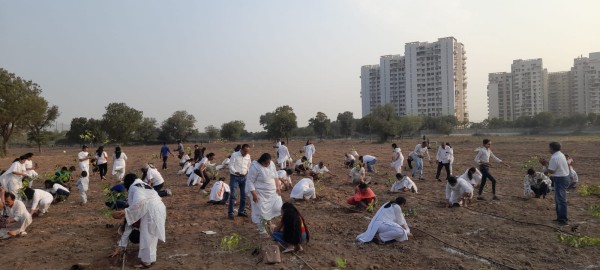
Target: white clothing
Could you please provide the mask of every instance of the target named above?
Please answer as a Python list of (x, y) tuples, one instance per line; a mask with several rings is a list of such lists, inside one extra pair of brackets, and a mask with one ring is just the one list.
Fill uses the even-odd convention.
[(401, 168), (403, 164), (404, 160), (404, 157), (399, 147), (395, 147), (393, 151), (391, 166), (395, 171), (397, 173), (401, 173)]
[(127, 157), (125, 153), (121, 151), (120, 157), (118, 158), (117, 159), (115, 154), (113, 154), (113, 166), (112, 175), (116, 175), (118, 180), (122, 180), (125, 174)]
[(415, 193), (418, 193), (418, 189), (417, 186), (412, 179), (411, 180), (408, 176), (404, 176), (401, 180), (396, 180), (390, 189), (390, 192), (399, 192), (403, 190), (405, 188), (409, 190), (413, 189), (414, 188)]
[(468, 174), (469, 169), (466, 170), (462, 175), (457, 178), (462, 179), (468, 182), (472, 185), (476, 185), (475, 186), (479, 185), (480, 182), (482, 178), (482, 175), (480, 171), (476, 168), (476, 170), (472, 175), (472, 179), (469, 179)]
[(316, 193), (314, 183), (312, 179), (310, 178), (304, 178), (299, 181), (296, 184), (293, 188), (290, 195), (290, 198), (297, 199), (316, 199)]
[(329, 170), (326, 166), (320, 167), (318, 166), (320, 165), (316, 165), (312, 167), (312, 172), (316, 174), (319, 174), (329, 172)]
[(284, 170), (280, 170), (276, 172), (278, 173), (277, 174), (279, 179), (283, 184), (286, 184), (291, 185), (292, 183), (291, 177), (286, 174), (288, 173)]
[(248, 172), (249, 167), (251, 163), (251, 158), (249, 154), (245, 154), (247, 155), (242, 157), (241, 150), (231, 154), (229, 168), (230, 174), (236, 175), (234, 174), (238, 173), (241, 175), (246, 175)]
[[(33, 211), (38, 210), (42, 213), (46, 213), (51, 203), (53, 202), (54, 198), (51, 193), (41, 189), (34, 189), (34, 194), (32, 199), (31, 210)], [(39, 210), (38, 208), (39, 205)]]
[(349, 162), (353, 160), (356, 160), (354, 156), (350, 154), (346, 155), (346, 161)]
[(220, 165), (215, 166), (216, 170), (220, 170), (224, 168), (228, 168), (230, 162), (230, 158), (225, 158)]
[(78, 162), (80, 171), (85, 171), (89, 173), (89, 153), (86, 151), (82, 151), (78, 153)]
[(312, 144), (305, 145), (303, 150), (304, 154), (308, 161), (312, 163), (312, 159), (314, 154), (316, 151), (316, 150), (313, 144), (311, 143)]
[(127, 224), (125, 224), (123, 234), (122, 234), (120, 239), (117, 243), (119, 247), (121, 247), (126, 248), (129, 242), (129, 237), (133, 231), (134, 229), (131, 225)]
[(182, 166), (184, 167), (180, 170), (179, 170), (177, 174), (180, 175), (186, 173), (190, 167), (193, 169), (193, 166), (191, 162), (187, 162)]
[(252, 221), (257, 224), (261, 224), (261, 220), (270, 220), (277, 216), (281, 215), (281, 207), (283, 203), (281, 198), (277, 193), (277, 186), (275, 180), (278, 180), (274, 162), (271, 162), (266, 168), (257, 161), (253, 161), (249, 168), (246, 180), (246, 191), (248, 192), (255, 191), (258, 198), (258, 202), (251, 201), (252, 217)]
[(181, 166), (185, 163), (190, 159), (190, 157), (187, 153), (183, 155), (179, 162), (180, 166)]
[(22, 201), (15, 200), (14, 204), (11, 208), (6, 204), (7, 215), (15, 220), (15, 224), (9, 224), (6, 229), (10, 231), (15, 229), (18, 233), (25, 232), (27, 227), (32, 223), (32, 218), (25, 205)]
[(553, 171), (552, 175), (558, 177), (565, 177), (570, 175), (570, 172), (568, 163), (565, 156), (564, 155), (561, 151), (556, 151), (551, 157), (548, 163), (548, 170), (549, 170)]
[(88, 191), (89, 183), (89, 177), (82, 177), (77, 180), (77, 186), (81, 200), (82, 203), (87, 203), (87, 196), (86, 192)]
[(531, 188), (531, 186), (534, 186), (538, 188), (540, 187), (542, 183), (545, 183), (550, 189), (551, 184), (551, 180), (545, 175), (541, 172), (535, 172), (533, 176), (528, 175), (530, 174), (525, 175), (524, 180), (524, 195), (527, 196), (533, 194), (535, 194)]
[(280, 167), (281, 168), (285, 168), (285, 162), (286, 162), (291, 158), (287, 146), (283, 145), (282, 145), (278, 147), (278, 154), (277, 163)]
[(444, 148), (441, 147), (443, 146), (439, 146), (438, 149), (436, 156), (436, 160), (439, 162), (441, 162), (444, 164), (449, 164), (453, 158), (453, 153), (452, 149), (448, 146), (444, 146)]
[(200, 161), (194, 164), (193, 170), (197, 170), (198, 169), (204, 164), (208, 165), (209, 163), (209, 162), (207, 157), (203, 157)]
[(202, 178), (198, 175), (196, 173), (192, 172), (188, 178), (187, 182), (188, 186), (192, 186), (196, 185), (200, 182)]
[(56, 194), (58, 190), (62, 190), (70, 193), (70, 192), (67, 188), (60, 184), (56, 183), (54, 183), (52, 187), (52, 188), (45, 190), (48, 192), (52, 194)]
[(457, 182), (454, 186), (452, 186), (448, 183), (446, 184), (445, 197), (448, 202), (453, 204), (458, 202), (462, 199), (464, 194), (467, 193), (473, 194), (473, 187), (470, 183), (463, 179), (458, 177)]
[[(31, 179), (36, 178), (40, 175), (33, 169), (33, 164), (32, 160), (28, 160), (30, 159), (26, 160), (24, 164), (26, 169), (26, 173)], [(30, 181), (29, 186), (30, 188), (32, 185), (33, 181)]]
[(394, 203), (386, 209), (387, 202), (377, 211), (376, 215), (372, 218), (367, 230), (363, 233), (357, 236), (357, 240), (364, 243), (372, 241), (376, 234), (379, 233), (379, 238), (383, 241), (388, 241), (393, 240), (404, 241), (408, 240), (408, 235), (410, 231), (403, 214), (400, 206)]
[(100, 154), (102, 155), (98, 155), (96, 152), (96, 163), (97, 165), (101, 165), (107, 163), (108, 161), (108, 156), (106, 152), (104, 151)]
[(474, 150), (478, 152), (474, 160), (477, 164), (485, 163), (489, 163), (491, 158), (497, 162), (502, 162), (502, 160), (498, 158), (492, 153), (491, 149), (484, 147), (479, 147)]
[(18, 190), (22, 188), (22, 182), (23, 176), (15, 174), (13, 172), (18, 172), (25, 173), (26, 171), (25, 165), (18, 161), (14, 161), (11, 165), (0, 177), (0, 185), (4, 186), (6, 191), (10, 192), (18, 196)]
[(448, 148), (449, 148), (450, 154), (451, 155), (450, 159), (450, 163), (449, 167), (450, 175), (453, 175), (453, 170), (452, 166), (454, 161), (454, 157), (453, 148), (449, 146), (445, 147)]
[(129, 207), (125, 209), (126, 222), (130, 225), (140, 220), (140, 240), (138, 257), (145, 263), (151, 263), (156, 261), (157, 244), (159, 239), (164, 242), (166, 240), (165, 233), (166, 208), (157, 192), (139, 179), (136, 179), (129, 189), (128, 197)]
[(152, 185), (153, 186), (157, 186), (164, 183), (164, 180), (160, 172), (155, 168), (148, 168), (147, 175), (146, 173), (146, 178), (143, 180), (147, 183)]
[(360, 167), (360, 169), (357, 169), (357, 167), (355, 167), (351, 169), (349, 175), (351, 178), (353, 184), (356, 184), (362, 181), (364, 181), (366, 174), (364, 167)]
[(364, 155), (362, 156), (363, 160), (363, 163), (367, 163), (372, 161), (377, 159), (376, 158), (375, 156), (368, 155)]
[(427, 146), (423, 147), (422, 144), (417, 144), (414, 149), (410, 154), (412, 159), (415, 160), (419, 158), (423, 158), (423, 157), (427, 156), (428, 160), (431, 160), (431, 158), (428, 151), (428, 147)]
[(193, 166), (191, 163), (189, 163), (190, 165), (185, 172), (185, 174), (189, 176), (190, 175), (192, 174), (195, 169), (196, 165), (195, 167), (195, 163)]
[(209, 201), (213, 201), (218, 202), (222, 200), (225, 193), (229, 193), (230, 192), (230, 188), (228, 184), (227, 184), (222, 181), (218, 181), (212, 186), (209, 197)]

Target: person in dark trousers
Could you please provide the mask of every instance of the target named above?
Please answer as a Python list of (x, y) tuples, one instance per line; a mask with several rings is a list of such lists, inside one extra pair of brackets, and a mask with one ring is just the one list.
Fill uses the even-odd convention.
[(561, 151), (561, 144), (557, 142), (551, 142), (549, 145), (549, 150), (552, 155), (549, 161), (541, 160), (542, 165), (544, 165), (544, 171), (553, 175), (550, 178), (553, 184), (554, 184), (555, 200), (557, 219), (555, 221), (561, 226), (568, 225), (567, 208), (567, 193), (566, 191), (569, 184), (569, 178), (570, 172), (568, 163), (566, 157)]
[(167, 145), (166, 142), (164, 142), (162, 148), (161, 146), (160, 154), (163, 162), (162, 167), (163, 171), (167, 169), (167, 164), (168, 156), (169, 154), (174, 157), (173, 153), (171, 151)]
[(491, 140), (487, 138), (483, 140), (483, 146), (476, 149), (478, 153), (475, 158), (475, 162), (479, 164), (479, 169), (482, 174), (482, 178), (481, 183), (479, 189), (477, 200), (486, 200), (482, 195), (482, 193), (488, 178), (492, 182), (493, 200), (499, 200), (496, 194), (496, 179), (491, 175), (490, 170), (491, 166), (490, 162), (490, 158), (491, 158), (500, 163), (502, 163), (502, 160), (496, 157), (492, 152), (490, 148), (492, 144)]

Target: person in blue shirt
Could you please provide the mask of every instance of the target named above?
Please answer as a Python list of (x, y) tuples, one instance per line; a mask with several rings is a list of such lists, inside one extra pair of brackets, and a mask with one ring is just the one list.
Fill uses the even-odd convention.
[(173, 154), (167, 145), (165, 141), (162, 146), (160, 152), (160, 156), (161, 156), (163, 161), (162, 168), (164, 170), (168, 169), (167, 168), (167, 163), (168, 155), (174, 156)]

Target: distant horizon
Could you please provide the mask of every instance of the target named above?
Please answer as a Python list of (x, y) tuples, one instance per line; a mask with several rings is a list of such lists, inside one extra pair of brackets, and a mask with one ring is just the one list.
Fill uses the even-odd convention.
[(169, 3), (158, 1), (115, 1), (93, 2), (67, 1), (2, 3), (0, 10), (0, 67), (39, 84), (50, 104), (59, 106), (61, 115), (57, 122), (68, 125), (74, 117), (101, 118), (108, 103), (122, 102), (161, 122), (180, 109), (195, 115), (200, 133), (209, 125), (217, 126), (233, 120), (244, 120), (247, 131), (258, 132), (263, 130), (259, 123), (259, 116), (283, 105), (290, 105), (298, 117), (298, 125), (302, 127), (320, 111), (334, 121), (339, 113), (350, 111), (360, 119), (360, 66), (378, 63), (379, 56), (403, 53), (405, 43), (434, 41), (441, 37), (453, 36), (465, 46), (467, 58), (467, 106), (472, 123), (487, 119), (487, 73), (509, 72), (512, 60), (541, 58), (549, 73), (569, 70), (575, 58), (600, 51), (600, 36), (596, 35), (598, 23), (595, 11), (600, 9), (600, 2), (591, 0), (565, 1), (517, 1), (435, 0), (424, 2), (398, 1), (279, 1), (269, 0), (256, 3), (240, 1), (225, 2), (181, 1)]

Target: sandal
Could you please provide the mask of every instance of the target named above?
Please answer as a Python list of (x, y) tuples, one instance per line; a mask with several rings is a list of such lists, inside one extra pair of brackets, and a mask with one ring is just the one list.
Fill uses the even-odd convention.
[(146, 264), (142, 262), (140, 264), (134, 265), (134, 268), (141, 269), (147, 269), (152, 267), (152, 264)]
[(289, 253), (294, 251), (294, 248), (292, 247), (288, 248), (287, 248), (281, 253)]

